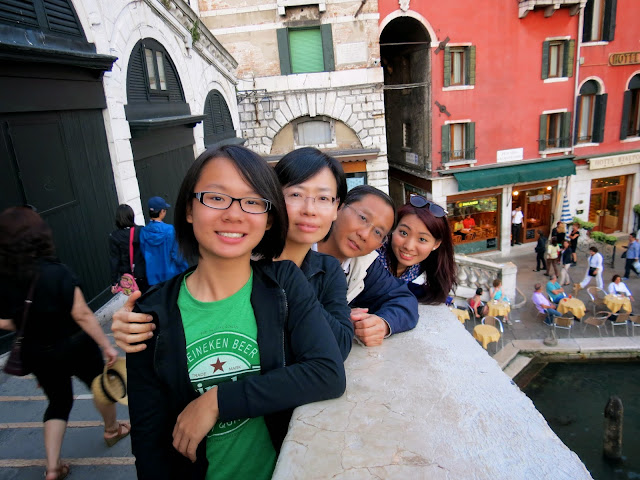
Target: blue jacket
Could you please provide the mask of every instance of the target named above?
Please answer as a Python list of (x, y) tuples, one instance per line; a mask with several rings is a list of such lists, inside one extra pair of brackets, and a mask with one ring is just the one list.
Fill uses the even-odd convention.
[[(323, 318), (322, 308), (301, 271), (290, 261), (252, 263), (254, 277), (251, 301), (256, 318), (261, 374), (218, 385), (219, 422), (263, 416), (277, 452), (286, 434), (292, 408), (303, 404), (338, 397), (344, 392), (346, 384), (343, 361), (333, 334)], [(206, 439), (198, 445), (195, 464), (172, 447), (172, 433), (177, 417), (188, 404), (198, 396), (191, 385), (187, 369), (185, 335), (177, 300), (184, 273), (150, 290), (137, 303), (135, 310), (153, 315), (156, 328), (154, 336), (146, 342), (147, 348), (141, 352), (127, 355), (129, 410), (132, 424), (131, 441), (139, 479), (204, 479), (208, 464), (206, 457)]]
[(183, 258), (179, 252), (178, 245), (175, 236), (175, 230), (172, 225), (152, 220), (140, 233), (140, 247), (145, 259), (146, 266), (147, 278), (149, 285), (154, 285), (167, 280), (184, 271), (188, 268), (188, 264)]
[(640, 257), (640, 244), (637, 240), (633, 242), (631, 242), (628, 246), (627, 255), (626, 257), (628, 260), (637, 259)]
[(418, 300), (410, 290), (406, 282), (394, 277), (383, 265), (379, 258), (376, 258), (369, 267), (364, 282), (364, 290), (348, 305), (353, 308), (369, 308), (368, 312), (383, 318), (389, 325), (391, 335), (413, 329), (418, 324)]
[(350, 309), (346, 301), (347, 286), (345, 276), (338, 260), (331, 256), (310, 250), (303, 261), (300, 268), (315, 292), (318, 300), (323, 308), (323, 315), (334, 334), (344, 361), (351, 350), (354, 334), (354, 329), (350, 317)]

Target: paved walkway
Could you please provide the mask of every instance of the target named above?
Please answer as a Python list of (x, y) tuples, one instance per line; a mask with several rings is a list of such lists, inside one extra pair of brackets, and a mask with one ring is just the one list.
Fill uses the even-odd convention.
[[(498, 263), (513, 262), (518, 268), (516, 285), (519, 291), (515, 303), (520, 303), (523, 299), (520, 292), (526, 297), (526, 302), (519, 308), (513, 308), (510, 316), (513, 326), (505, 326), (505, 332), (504, 339), (505, 343), (515, 340), (543, 339), (549, 336), (550, 330), (541, 320), (537, 319), (537, 311), (531, 300), (535, 283), (542, 283), (544, 288), (549, 277), (545, 276), (544, 271), (535, 272), (535, 259), (534, 244), (512, 246), (511, 252), (507, 257), (499, 254), (483, 254), (480, 258)], [(603, 276), (605, 290), (611, 280), (614, 274), (624, 275), (624, 259), (620, 258), (621, 253), (626, 250), (620, 247), (627, 244), (627, 235), (621, 237), (618, 243), (614, 268), (605, 264)], [(564, 287), (567, 294), (573, 294), (573, 283), (581, 281), (584, 277), (587, 263), (587, 257), (579, 252), (577, 266), (570, 268), (571, 285)], [(640, 312), (640, 277), (631, 271), (631, 278), (625, 282), (629, 289), (634, 294), (633, 311)], [(583, 334), (583, 326), (580, 322), (576, 322), (571, 332), (572, 337), (578, 338), (599, 336), (596, 328), (589, 325)], [(592, 314), (592, 306), (589, 301), (587, 289), (579, 291), (577, 297), (583, 301), (587, 308), (587, 317)], [(625, 328), (616, 327), (616, 336), (627, 336)], [(564, 330), (558, 330), (558, 338), (566, 338), (568, 332)], [(467, 330), (472, 331), (474, 322), (466, 322)], [(495, 347), (492, 343), (489, 348), (490, 353), (495, 351)], [(609, 335), (611, 337), (611, 327), (608, 325)], [(595, 286), (595, 278), (590, 285)]]

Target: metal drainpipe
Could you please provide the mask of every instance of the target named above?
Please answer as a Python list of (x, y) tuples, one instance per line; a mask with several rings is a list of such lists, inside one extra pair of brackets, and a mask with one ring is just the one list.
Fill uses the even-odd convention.
[[(580, 58), (582, 39), (582, 34), (584, 19), (584, 7), (580, 7), (579, 18), (579, 22), (577, 36), (577, 44), (575, 60), (575, 67), (574, 71), (575, 77), (574, 85), (573, 108), (573, 114), (572, 129), (570, 133), (570, 138), (573, 138), (573, 133), (575, 133), (575, 128), (577, 120), (577, 100), (579, 93), (579, 72), (581, 63)], [(575, 142), (571, 141), (571, 154), (575, 154)]]

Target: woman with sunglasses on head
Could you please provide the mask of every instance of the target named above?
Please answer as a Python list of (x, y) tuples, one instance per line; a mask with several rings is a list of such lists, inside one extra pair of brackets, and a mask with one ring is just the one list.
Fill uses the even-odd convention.
[(453, 245), (449, 224), (446, 218), (447, 213), (443, 208), (419, 195), (413, 195), (408, 203), (399, 209), (397, 226), (386, 243), (378, 250), (386, 267), (393, 275), (408, 283), (409, 288), (418, 299), (428, 304), (444, 303), (456, 279)]
[[(155, 332), (141, 352), (127, 356), (129, 405), (132, 427), (132, 447), (139, 479), (208, 478), (270, 478), (290, 419), (291, 409), (302, 404), (337, 397), (345, 388), (344, 367), (339, 349), (316, 296), (300, 270), (291, 261), (271, 262), (283, 252), (288, 228), (284, 198), (275, 173), (262, 158), (244, 147), (227, 146), (204, 152), (191, 166), (180, 187), (175, 214), (176, 236), (184, 256), (197, 262), (197, 266), (150, 290), (136, 305), (137, 310), (153, 318)], [(250, 261), (253, 254), (269, 260)]]
[[(344, 359), (349, 355), (354, 333), (350, 318), (350, 310), (346, 301), (347, 283), (339, 262), (333, 257), (312, 250), (312, 247), (326, 237), (337, 214), (338, 208), (346, 194), (346, 180), (340, 163), (335, 159), (314, 148), (306, 147), (291, 152), (283, 157), (274, 168), (283, 191), (289, 222), (289, 226), (284, 250), (276, 260), (290, 260), (299, 266), (315, 292), (317, 297), (323, 308), (324, 317), (334, 333)], [(130, 324), (145, 321), (132, 313), (117, 312), (114, 317), (112, 328), (120, 346), (130, 353), (137, 351), (145, 344), (131, 345), (133, 338), (123, 338), (132, 329), (140, 329), (150, 326), (146, 324)], [(138, 333), (135, 341), (147, 340)], [(138, 297), (134, 296), (130, 308)]]

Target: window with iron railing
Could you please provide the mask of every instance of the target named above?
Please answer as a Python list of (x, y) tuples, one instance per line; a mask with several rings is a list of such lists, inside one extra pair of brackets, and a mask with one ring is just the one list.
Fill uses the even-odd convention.
[(554, 113), (544, 114), (540, 116), (540, 126), (539, 149), (541, 151), (552, 149), (558, 149), (569, 148), (571, 140), (570, 135), (570, 128), (571, 116), (570, 112), (560, 112)]
[(599, 143), (603, 141), (605, 116), (607, 100), (607, 94), (602, 94), (598, 95), (600, 88), (598, 83), (594, 80), (589, 80), (581, 87), (577, 105), (575, 133), (574, 144), (589, 143)]
[(453, 123), (442, 126), (442, 149), (441, 154), (443, 163), (459, 160), (474, 160), (476, 148), (475, 145), (475, 122), (461, 122), (459, 123)]

